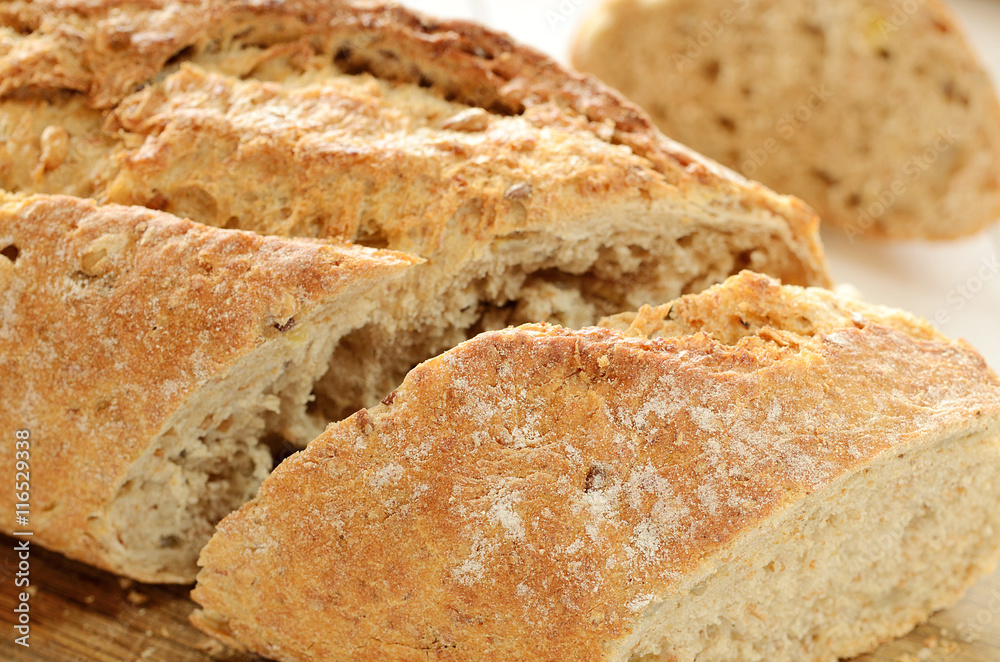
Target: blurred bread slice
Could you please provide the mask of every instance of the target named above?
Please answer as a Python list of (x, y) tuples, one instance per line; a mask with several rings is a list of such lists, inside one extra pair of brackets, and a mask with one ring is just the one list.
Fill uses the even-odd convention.
[(851, 236), (946, 239), (974, 233), (1000, 217), (1000, 112), (994, 87), (948, 7), (938, 0), (924, 2), (800, 0), (604, 0), (580, 26), (572, 51), (572, 62), (582, 71), (593, 73), (645, 108), (664, 133), (777, 190), (802, 197), (825, 220), (840, 226)]
[(976, 352), (908, 314), (838, 297), (829, 291), (786, 287), (757, 274), (744, 273), (702, 293), (580, 332), (539, 324), (483, 334), (415, 368), (385, 403), (340, 422), (274, 471), (253, 501), (223, 520), (201, 556), (194, 623), (225, 641), (277, 660), (409, 661), (446, 660), (749, 662), (832, 662), (868, 651), (956, 601), (964, 590), (995, 566), (1000, 546), (1000, 382)]
[(347, 337), (318, 393), (316, 425), (308, 432), (289, 430), (287, 436), (304, 442), (319, 433), (326, 422), (378, 402), (415, 364), (484, 329), (543, 319), (579, 327), (606, 315), (701, 289), (747, 267), (804, 285), (829, 283), (813, 212), (800, 202), (747, 181), (660, 135), (644, 113), (613, 90), (487, 28), (460, 21), (440, 21), (391, 5), (303, 0), (279, 2), (48, 1), (0, 3), (0, 97), (0, 127), (7, 127), (0, 153), (0, 185), (10, 190), (71, 194), (156, 208), (212, 225), (286, 236), (328, 237), (420, 255), (428, 264), (402, 279), (364, 326)]
[[(273, 463), (265, 437), (304, 417), (313, 384), (325, 371), (339, 337), (362, 324), (384, 295), (386, 286), (419, 261), (410, 255), (303, 239), (292, 240), (208, 227), (142, 208), (107, 205), (65, 196), (0, 196), (0, 400), (4, 408), (0, 463), (14, 472), (15, 460), (28, 460), (30, 475), (28, 526), (15, 522), (14, 486), (0, 493), (0, 531), (32, 531), (31, 541), (102, 568), (148, 582), (191, 582), (197, 556), (219, 519), (252, 497)], [(18, 447), (15, 430), (28, 430), (30, 444)]]

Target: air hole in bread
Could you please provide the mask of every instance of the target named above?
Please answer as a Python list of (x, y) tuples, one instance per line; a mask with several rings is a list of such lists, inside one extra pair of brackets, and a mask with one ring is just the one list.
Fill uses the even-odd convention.
[(800, 23), (800, 26), (803, 31), (819, 38), (825, 38), (825, 30), (819, 25), (812, 22), (805, 21)]
[(814, 167), (809, 171), (812, 175), (821, 181), (827, 186), (833, 186), (839, 183), (839, 179), (822, 168)]
[(218, 217), (219, 210), (215, 198), (210, 192), (199, 186), (193, 185), (173, 189), (168, 201), (164, 198), (164, 205), (161, 210), (196, 219), (214, 219)]
[(969, 97), (957, 89), (953, 80), (949, 79), (942, 84), (942, 88), (946, 99), (950, 102), (956, 102), (964, 106), (969, 106)]
[(462, 41), (456, 45), (459, 50), (481, 59), (489, 61), (494, 59), (494, 55), (492, 53), (481, 46), (468, 41)]
[(719, 61), (713, 59), (706, 63), (703, 69), (703, 74), (709, 81), (714, 82), (717, 80), (721, 69), (721, 65)]
[(604, 487), (606, 480), (606, 473), (603, 467), (595, 463), (589, 470), (586, 476), (584, 486), (584, 491), (588, 493), (599, 490)]
[(282, 333), (288, 332), (290, 330), (295, 326), (296, 321), (294, 317), (289, 317), (286, 321), (282, 322), (276, 322), (272, 325), (276, 330)]
[(166, 209), (170, 204), (170, 200), (161, 192), (154, 189), (153, 195), (143, 202), (143, 206), (153, 210), (162, 211)]
[(277, 466), (286, 459), (300, 450), (300, 447), (291, 443), (279, 435), (273, 433), (266, 436), (262, 441), (269, 449), (271, 453), (273, 465)]
[(333, 60), (339, 70), (344, 73), (350, 75), (357, 75), (365, 72), (364, 66), (352, 64), (352, 59), (353, 49), (345, 45), (337, 49), (333, 56)]
[(11, 262), (16, 262), (20, 254), (19, 248), (15, 245), (11, 244), (0, 250), (0, 254)]
[(721, 127), (728, 132), (732, 133), (736, 131), (737, 127), (736, 122), (732, 118), (725, 116), (721, 116), (717, 119)]
[(165, 64), (165, 67), (173, 67), (180, 64), (182, 62), (187, 61), (193, 58), (196, 52), (196, 51), (193, 45), (189, 45), (182, 48), (168, 58)]
[(28, 16), (27, 18), (20, 16), (15, 16), (8, 13), (0, 22), (0, 26), (8, 28), (22, 36), (28, 36), (35, 32), (40, 26), (38, 21), (30, 19), (35, 18)]

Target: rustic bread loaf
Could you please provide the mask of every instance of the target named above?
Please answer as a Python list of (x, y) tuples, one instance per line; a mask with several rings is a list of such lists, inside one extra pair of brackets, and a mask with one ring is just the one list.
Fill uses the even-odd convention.
[(0, 96), (0, 186), (11, 190), (70, 194), (161, 209), (207, 224), (288, 236), (330, 237), (421, 255), (429, 265), (405, 277), (366, 324), (343, 341), (333, 369), (319, 387), (317, 426), (302, 442), (319, 433), (326, 421), (375, 404), (416, 364), (477, 332), (514, 322), (550, 320), (573, 326), (706, 287), (744, 268), (767, 272), (794, 284), (828, 283), (813, 212), (793, 198), (779, 196), (704, 159), (661, 135), (643, 112), (612, 90), (486, 28), (463, 22), (431, 20), (395, 6), (304, 0), (282, 2), (13, 0), (0, 6)]
[(938, 0), (902, 3), (890, 0), (605, 0), (580, 26), (571, 59), (580, 70), (594, 73), (644, 107), (665, 133), (779, 191), (798, 195), (817, 210), (822, 219), (840, 225), (852, 236), (949, 238), (973, 233), (1000, 217), (1000, 109), (993, 86), (947, 6)]
[(829, 662), (860, 653), (904, 632), (957, 597), (995, 564), (1000, 547), (1000, 382), (979, 355), (907, 314), (843, 299), (827, 291), (789, 287), (746, 272), (707, 292), (577, 332), (540, 324), (483, 334), (415, 368), (385, 403), (340, 422), (274, 471), (253, 501), (223, 520), (201, 555), (194, 623), (223, 640), (278, 660), (407, 661), (445, 660), (745, 662)]
[(0, 195), (0, 401), (5, 409), (0, 429), (0, 466), (14, 467), (16, 429), (30, 433), (30, 526), (16, 524), (13, 486), (0, 492), (0, 531), (30, 530), (36, 542), (77, 559), (145, 581), (190, 582), (195, 576), (197, 555), (219, 519), (249, 499), (272, 466), (271, 451), (261, 437), (301, 424), (314, 381), (325, 372), (338, 338), (364, 322), (378, 304), (387, 285), (416, 261), (412, 256), (350, 245), (338, 246), (314, 240), (291, 240), (207, 227), (147, 209), (104, 205), (69, 197)]

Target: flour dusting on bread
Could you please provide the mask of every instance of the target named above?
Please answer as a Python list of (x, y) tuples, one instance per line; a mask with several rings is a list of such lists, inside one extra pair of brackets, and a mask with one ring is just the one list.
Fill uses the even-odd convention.
[[(953, 602), (970, 583), (993, 567), (1000, 552), (995, 502), (1000, 496), (1000, 382), (975, 352), (944, 337), (912, 316), (815, 289), (788, 287), (760, 275), (744, 273), (708, 291), (577, 331), (541, 324), (485, 333), (412, 370), (390, 401), (333, 426), (267, 478), (255, 500), (224, 521), (204, 552), (195, 598), (204, 608), (193, 618), (200, 628), (260, 653), (315, 658), (402, 659), (657, 660), (823, 661), (855, 655), (908, 630), (933, 610)], [(903, 532), (875, 563), (863, 547), (889, 525)], [(358, 535), (335, 536), (311, 515), (318, 503)], [(281, 586), (282, 609), (298, 617), (275, 622), (272, 587)], [(396, 479), (374, 494), (366, 485), (388, 469)], [(259, 602), (241, 599), (251, 589)], [(935, 546), (948, 539), (947, 555)]]

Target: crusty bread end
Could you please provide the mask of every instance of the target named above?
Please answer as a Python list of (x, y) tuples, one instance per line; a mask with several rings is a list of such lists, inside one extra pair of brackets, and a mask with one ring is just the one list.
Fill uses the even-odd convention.
[[(38, 543), (100, 567), (149, 582), (189, 582), (194, 578), (196, 557), (219, 519), (252, 497), (273, 463), (266, 437), (314, 433), (306, 411), (315, 381), (327, 370), (337, 340), (369, 317), (391, 282), (420, 261), (404, 254), (307, 240), (290, 240), (211, 228), (146, 209), (109, 205), (63, 196), (1, 196), (0, 203), (0, 398), (5, 407), (0, 459), (13, 467), (15, 429), (27, 429), (31, 436), (31, 528)], [(0, 530), (15, 531), (13, 491), (0, 495)]]
[(230, 642), (277, 660), (451, 661), (492, 659), (643, 662), (835, 662), (905, 633), (993, 568), (1000, 550), (1000, 384), (978, 354), (906, 315), (743, 273), (714, 290), (676, 302), (670, 330), (647, 311), (624, 330), (589, 328), (577, 332), (542, 324), (485, 333), (414, 369), (384, 404), (340, 422), (274, 471), (253, 501), (223, 521), (200, 558), (195, 625)]

